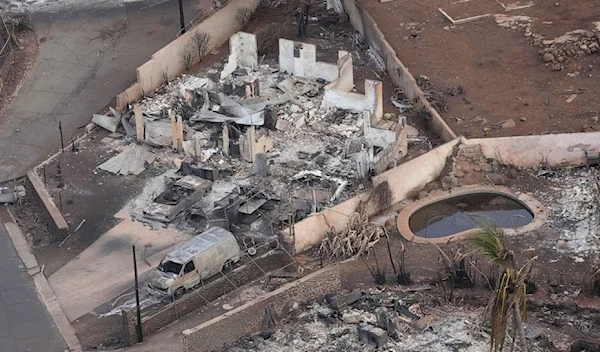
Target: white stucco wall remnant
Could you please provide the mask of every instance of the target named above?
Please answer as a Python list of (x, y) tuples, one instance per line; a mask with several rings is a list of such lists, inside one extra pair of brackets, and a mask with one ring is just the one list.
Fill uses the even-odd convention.
[(299, 77), (303, 77), (317, 79), (319, 78), (331, 82), (338, 78), (339, 74), (337, 64), (333, 64), (316, 61), (316, 46), (312, 44), (297, 42), (280, 38), (279, 41), (279, 60), (280, 70)]
[(255, 34), (243, 32), (238, 32), (231, 36), (229, 40), (230, 54), (221, 74), (220, 78), (222, 79), (228, 76), (238, 68), (256, 69), (258, 65), (257, 43)]

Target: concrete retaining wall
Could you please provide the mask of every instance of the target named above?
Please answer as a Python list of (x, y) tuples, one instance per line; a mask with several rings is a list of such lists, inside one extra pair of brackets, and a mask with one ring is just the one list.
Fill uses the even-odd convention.
[(200, 23), (152, 55), (151, 59), (136, 69), (137, 82), (116, 97), (116, 109), (125, 110), (128, 104), (140, 100), (143, 95), (152, 91), (165, 83), (165, 77), (170, 79), (179, 75), (186, 70), (183, 58), (183, 51), (188, 50), (185, 46), (190, 46), (194, 55), (193, 64), (197, 63), (200, 59), (197, 55), (197, 50), (193, 38), (198, 33), (206, 33), (210, 37), (205, 54), (219, 47), (228, 40), (230, 36), (237, 32), (243, 27), (241, 22), (236, 17), (240, 11), (249, 11), (253, 13), (259, 4), (259, 0), (230, 0), (228, 4)]
[[(451, 155), (454, 147), (461, 141), (457, 138), (429, 152), (374, 177), (373, 182), (375, 188), (386, 181), (393, 196), (389, 206), (405, 199), (413, 193), (421, 189), (428, 183), (436, 179), (443, 169), (446, 163), (446, 159)], [(334, 227), (338, 232), (346, 227), (348, 219), (358, 208), (359, 204), (363, 206), (368, 215), (372, 216), (383, 210), (376, 204), (369, 204), (370, 193), (366, 192), (315, 215), (309, 217), (294, 225), (294, 238), (296, 253), (300, 253), (315, 245), (319, 244), (327, 233), (330, 227)]]
[(54, 223), (59, 234), (63, 237), (67, 235), (69, 228), (67, 223), (62, 214), (56, 205), (53, 199), (50, 195), (44, 184), (34, 168), (27, 173), (27, 177), (29, 181), (42, 203), (48, 214)]
[(529, 168), (543, 166), (552, 167), (575, 166), (581, 166), (586, 164), (585, 151), (600, 151), (600, 132), (591, 132), (587, 133), (555, 134), (532, 136), (503, 137), (499, 138), (464, 139), (463, 144), (480, 144), (485, 157), (495, 159), (502, 164), (512, 165), (518, 167)]
[[(255, 259), (260, 268), (253, 264), (248, 264), (238, 268), (228, 274), (226, 279), (222, 277), (213, 281), (202, 289), (187, 294), (178, 300), (164, 307), (148, 316), (142, 317), (142, 328), (144, 336), (151, 334), (163, 328), (169, 324), (217, 299), (222, 296), (230, 293), (234, 291), (239, 287), (248, 284), (264, 275), (263, 271), (268, 272), (281, 268), (293, 260), (281, 250), (271, 255), (266, 255), (260, 258)], [(135, 314), (124, 310), (123, 315), (124, 330), (126, 334), (126, 340), (129, 345), (136, 344), (135, 325), (136, 323)]]
[(199, 352), (220, 350), (242, 338), (261, 331), (266, 308), (270, 306), (275, 310), (278, 316), (282, 315), (293, 302), (304, 303), (323, 297), (327, 294), (341, 290), (340, 275), (336, 265), (317, 271), (267, 294), (253, 301), (239, 307), (194, 328), (183, 331), (183, 352)]
[(418, 109), (423, 109), (428, 112), (431, 117), (431, 128), (446, 142), (456, 139), (456, 135), (437, 112), (425, 98), (423, 91), (418, 86), (415, 79), (404, 64), (399, 60), (394, 49), (385, 39), (371, 15), (354, 0), (342, 0), (343, 4), (348, 15), (351, 24), (362, 36), (371, 48), (383, 61), (392, 82), (401, 89), (408, 98), (414, 101)]

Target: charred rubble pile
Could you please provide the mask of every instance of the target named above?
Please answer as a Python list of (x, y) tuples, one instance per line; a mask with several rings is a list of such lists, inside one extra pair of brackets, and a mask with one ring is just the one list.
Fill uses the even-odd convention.
[(203, 224), (222, 221), (250, 224), (269, 213), (270, 225), (280, 226), (283, 222), (292, 223), (353, 196), (368, 187), (370, 176), (383, 171), (395, 163), (394, 155), (406, 155), (406, 133), (402, 134), (404, 142), (397, 151), (397, 131), (371, 127), (373, 113), (381, 100), (381, 82), (365, 81), (366, 95), (352, 92), (352, 61), (348, 53), (340, 51), (344, 58), (338, 65), (318, 62), (299, 69), (292, 62), (297, 54), (309, 57), (313, 46), (281, 40), (280, 47), (287, 48), (286, 55), (280, 53), (279, 64), (272, 62), (259, 64), (251, 50), (243, 54), (249, 45), (240, 46), (240, 40), (255, 41), (253, 35), (240, 32), (230, 40), (231, 56), (221, 71), (209, 66), (199, 75), (184, 75), (169, 82), (121, 114), (113, 109), (109, 115), (95, 115), (92, 121), (123, 138), (128, 144), (120, 154), (97, 167), (115, 174), (139, 174), (155, 160), (155, 154), (167, 148), (173, 151), (172, 159), (178, 171), (167, 178), (164, 189), (157, 191), (142, 215), (149, 220), (169, 223), (183, 214)]
[[(359, 290), (339, 293), (327, 296), (325, 301), (304, 306), (291, 302), (288, 315), (284, 317), (277, 317), (275, 325), (265, 326), (261, 334), (240, 341), (228, 351), (343, 351), (347, 350), (426, 351), (483, 351), (489, 348), (489, 335), (480, 325), (481, 311), (460, 307), (444, 307), (435, 297), (422, 292), (412, 292), (408, 289), (389, 288), (384, 290), (379, 289)], [(416, 290), (427, 289), (426, 285)]]

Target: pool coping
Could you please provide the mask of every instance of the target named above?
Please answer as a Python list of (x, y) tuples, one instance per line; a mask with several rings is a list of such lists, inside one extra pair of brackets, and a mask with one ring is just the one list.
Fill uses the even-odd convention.
[(433, 243), (440, 244), (461, 240), (467, 236), (479, 230), (477, 229), (472, 229), (464, 231), (451, 235), (437, 238), (426, 238), (415, 235), (410, 228), (409, 223), (409, 219), (415, 212), (423, 207), (439, 201), (470, 193), (494, 193), (512, 198), (523, 204), (533, 215), (533, 220), (526, 225), (514, 228), (503, 228), (502, 230), (506, 236), (511, 236), (528, 232), (538, 229), (548, 220), (548, 211), (546, 207), (536, 199), (526, 193), (511, 190), (510, 188), (502, 186), (487, 186), (475, 185), (456, 188), (446, 191), (436, 191), (419, 200), (413, 202), (404, 207), (400, 212), (397, 219), (397, 227), (402, 237), (409, 241), (416, 243), (429, 244)]

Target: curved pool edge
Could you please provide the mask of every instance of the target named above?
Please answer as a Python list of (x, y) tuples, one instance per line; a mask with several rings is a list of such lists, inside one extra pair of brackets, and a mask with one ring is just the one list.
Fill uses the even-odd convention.
[(425, 197), (409, 204), (400, 211), (397, 220), (397, 228), (401, 235), (407, 240), (416, 243), (429, 244), (433, 243), (440, 244), (461, 240), (467, 236), (479, 230), (477, 229), (472, 229), (464, 231), (448, 236), (436, 238), (426, 238), (415, 235), (410, 228), (409, 223), (410, 217), (418, 210), (425, 206), (447, 199), (462, 195), (477, 193), (493, 193), (506, 196), (519, 202), (533, 214), (533, 220), (529, 223), (523, 226), (515, 228), (502, 228), (503, 232), (508, 236), (529, 232), (539, 228), (548, 220), (548, 210), (537, 200), (528, 194), (520, 192), (516, 192), (504, 186), (479, 186), (465, 186), (446, 191), (436, 191), (429, 194)]

